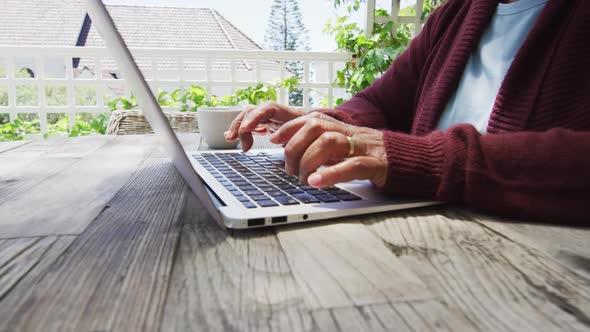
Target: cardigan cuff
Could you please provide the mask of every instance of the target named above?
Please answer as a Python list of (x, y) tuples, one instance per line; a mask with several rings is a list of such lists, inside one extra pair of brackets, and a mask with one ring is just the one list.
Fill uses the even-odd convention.
[(436, 198), (441, 181), (444, 160), (443, 139), (442, 132), (434, 132), (426, 136), (417, 136), (384, 130), (384, 141), (388, 164), (388, 170), (386, 184), (381, 188), (388, 192), (406, 194), (432, 198)]

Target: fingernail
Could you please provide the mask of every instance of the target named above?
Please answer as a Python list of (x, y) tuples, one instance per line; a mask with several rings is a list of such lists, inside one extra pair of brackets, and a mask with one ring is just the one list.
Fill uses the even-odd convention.
[(231, 133), (229, 130), (224, 132), (224, 136), (225, 138), (229, 138), (231, 134)]
[(308, 177), (308, 181), (311, 186), (318, 187), (322, 184), (322, 176), (316, 172)]

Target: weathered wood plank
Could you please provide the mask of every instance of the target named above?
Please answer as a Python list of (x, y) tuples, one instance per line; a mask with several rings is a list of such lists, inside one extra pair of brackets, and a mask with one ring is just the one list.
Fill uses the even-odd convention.
[(28, 144), (20, 146), (14, 149), (5, 151), (6, 152), (0, 154), (0, 163), (2, 166), (0, 169), (0, 184), (4, 186), (11, 181), (12, 177), (16, 176), (22, 171), (34, 164), (34, 161), (52, 150), (59, 150), (67, 141), (64, 139), (57, 139), (51, 140), (34, 141)]
[(590, 228), (581, 228), (542, 224), (534, 224), (486, 215), (477, 213), (462, 211), (463, 213), (491, 229), (516, 242), (522, 243), (535, 249), (540, 250), (554, 258), (558, 262), (566, 266), (590, 279)]
[(462, 314), (439, 301), (428, 300), (426, 301), (419, 301), (375, 304), (363, 306), (348, 307), (314, 310), (312, 314), (318, 330), (327, 331), (450, 331), (474, 331), (479, 330), (465, 319)]
[(20, 146), (27, 144), (28, 144), (32, 141), (28, 141), (24, 140), (26, 141), (16, 141), (0, 142), (0, 153), (15, 149)]
[(300, 287), (304, 291), (307, 304), (312, 309), (359, 306), (369, 304), (426, 299), (435, 297), (424, 284), (405, 264), (389, 251), (380, 239), (369, 231), (365, 225), (355, 221), (356, 219), (343, 219), (338, 223), (313, 224), (281, 228), (277, 230), (278, 237)]
[(208, 215), (193, 194), (187, 196), (187, 201), (184, 217), (185, 225), (182, 234), (174, 268), (162, 326), (163, 331), (210, 330), (270, 330), (285, 331), (289, 330), (302, 331), (311, 329), (311, 316), (304, 310), (304, 303), (280, 246), (272, 229), (232, 232), (221, 228)]
[(0, 310), (0, 322), (4, 322), (7, 330), (59, 331), (66, 330), (155, 330), (159, 325), (174, 253), (179, 237), (182, 206), (187, 190), (183, 181), (169, 161), (160, 159), (150, 159), (144, 163), (141, 169), (109, 203), (107, 208), (102, 212), (85, 232), (77, 237), (60, 259), (52, 264), (42, 279), (33, 288), (13, 294), (22, 299), (17, 306)]
[[(0, 184), (0, 234), (0, 238), (72, 234), (78, 234), (104, 209), (106, 204), (127, 181), (145, 159), (152, 153), (156, 146), (155, 139), (148, 137), (139, 136), (135, 137), (101, 137), (73, 139), (61, 147), (50, 151), (34, 159), (34, 164), (19, 171), (8, 181)], [(12, 153), (5, 153), (1, 158), (11, 157)]]
[[(390, 214), (388, 219), (381, 216), (371, 216), (365, 222), (372, 231), (384, 241), (391, 251), (403, 261), (423, 280), (428, 284), (429, 288), (452, 307), (459, 308), (473, 325), (482, 330), (522, 331), (527, 330), (587, 330), (590, 326), (590, 282), (586, 279), (555, 262), (543, 253), (499, 235), (495, 232), (457, 214), (437, 208)], [(445, 212), (449, 217), (442, 216), (439, 212)]]
[[(53, 261), (65, 248), (73, 239), (73, 237), (47, 237), (43, 238), (26, 238), (18, 239), (0, 240), (0, 308), (12, 307), (3, 300), (9, 292), (22, 283), (26, 284), (25, 289), (30, 287), (33, 283), (25, 281), (44, 273), (48, 263)], [(2, 329), (0, 323), (0, 330)]]

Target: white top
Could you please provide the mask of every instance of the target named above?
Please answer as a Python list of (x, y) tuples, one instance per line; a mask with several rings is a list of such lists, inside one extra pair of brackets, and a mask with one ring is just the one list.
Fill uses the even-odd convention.
[(488, 28), (484, 33), (478, 46), (469, 58), (461, 80), (454, 95), (450, 99), (438, 123), (438, 129), (445, 130), (454, 125), (462, 123), (470, 123), (482, 134), (486, 132), (489, 119), (497, 94), (508, 69), (543, 8), (547, 0), (520, 0), (506, 5), (500, 2)]

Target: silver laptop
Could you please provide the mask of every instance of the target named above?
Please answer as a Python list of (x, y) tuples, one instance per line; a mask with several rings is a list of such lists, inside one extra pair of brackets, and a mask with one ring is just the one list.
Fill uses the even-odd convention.
[(85, 0), (88, 12), (90, 16), (118, 64), (132, 90), (135, 94), (147, 119), (164, 148), (169, 152), (174, 164), (187, 183), (213, 218), (222, 225), (229, 228), (249, 228), (303, 222), (348, 216), (411, 208), (436, 204), (435, 202), (411, 199), (396, 199), (382, 194), (368, 181), (354, 181), (321, 190), (301, 185), (296, 178), (285, 173), (282, 150), (255, 150), (245, 153), (234, 151), (229, 152), (199, 151), (191, 152), (185, 151), (170, 126), (154, 96), (101, 0)]

